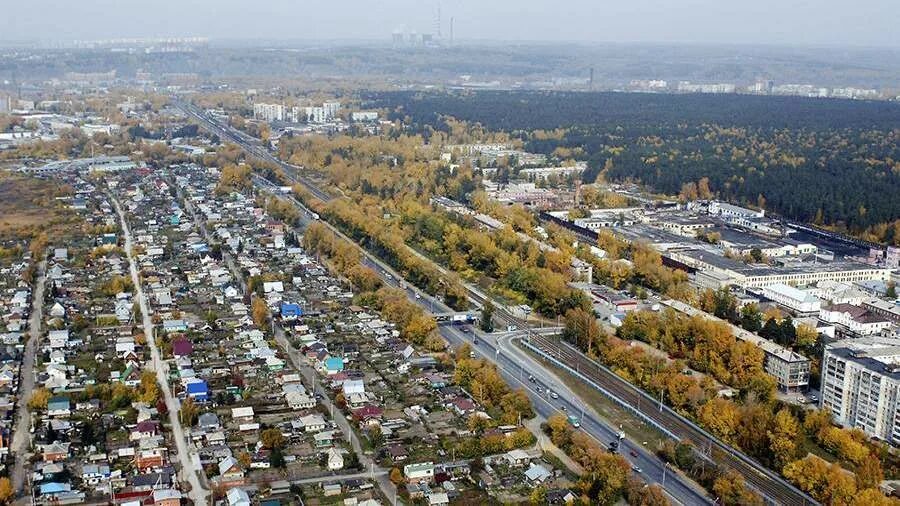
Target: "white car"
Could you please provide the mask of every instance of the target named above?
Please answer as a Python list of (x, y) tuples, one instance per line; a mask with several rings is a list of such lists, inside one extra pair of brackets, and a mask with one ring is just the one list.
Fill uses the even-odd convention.
[(558, 395), (556, 392), (550, 391), (549, 394), (552, 399), (558, 399), (559, 396)]

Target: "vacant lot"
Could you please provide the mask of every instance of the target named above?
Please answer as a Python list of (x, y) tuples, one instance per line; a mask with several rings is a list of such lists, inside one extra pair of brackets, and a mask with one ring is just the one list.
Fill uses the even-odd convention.
[(58, 201), (57, 197), (66, 196), (71, 191), (66, 187), (56, 182), (7, 173), (0, 175), (0, 238), (17, 236), (23, 238), (30, 237), (39, 232), (44, 231), (50, 233), (64, 222), (67, 214), (65, 201)]

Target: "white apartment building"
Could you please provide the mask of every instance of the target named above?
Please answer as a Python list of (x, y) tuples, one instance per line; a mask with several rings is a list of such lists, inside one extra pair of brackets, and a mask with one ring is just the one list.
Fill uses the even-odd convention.
[(268, 122), (277, 121), (284, 121), (285, 117), (285, 109), (283, 105), (279, 104), (274, 104), (258, 103), (253, 105), (254, 118)]
[(307, 122), (314, 123), (325, 123), (327, 120), (325, 109), (322, 107), (305, 107), (305, 114)]
[(336, 118), (339, 111), (341, 107), (341, 103), (338, 101), (325, 101), (322, 107), (324, 111), (326, 119), (330, 120)]
[(378, 112), (374, 111), (360, 111), (356, 112), (351, 112), (351, 120), (355, 122), (365, 122), (376, 121), (378, 118)]
[(832, 304), (848, 303), (849, 304), (858, 305), (862, 303), (864, 299), (869, 299), (868, 295), (850, 284), (830, 281), (823, 281), (818, 283), (815, 288), (809, 290), (809, 292), (821, 299)]
[(553, 176), (563, 178), (573, 175), (579, 175), (587, 169), (587, 162), (578, 162), (572, 166), (530, 168), (522, 169), (519, 173), (520, 177), (530, 181), (546, 180)]
[(767, 286), (763, 289), (763, 293), (766, 297), (792, 311), (803, 314), (818, 314), (821, 308), (821, 301), (815, 296), (807, 290), (803, 290), (784, 284), (779, 283)]
[(820, 319), (828, 323), (834, 324), (839, 327), (848, 332), (860, 336), (870, 336), (880, 333), (882, 330), (890, 328), (892, 324), (891, 320), (864, 307), (844, 303), (823, 307), (820, 313)]
[(885, 256), (885, 266), (891, 268), (900, 268), (900, 247), (889, 246), (886, 251)]
[(871, 337), (838, 341), (826, 346), (822, 366), (821, 391), (821, 408), (830, 411), (836, 422), (846, 427), (859, 428), (868, 435), (896, 445), (900, 441), (900, 406), (897, 401), (900, 390), (900, 347), (897, 340)]
[(758, 211), (718, 201), (709, 201), (708, 214), (726, 217), (759, 218), (764, 218), (764, 213), (763, 209)]

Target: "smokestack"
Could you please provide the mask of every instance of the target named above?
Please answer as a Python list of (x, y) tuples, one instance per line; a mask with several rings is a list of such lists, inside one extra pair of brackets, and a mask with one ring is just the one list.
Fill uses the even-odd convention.
[(450, 19), (450, 45), (453, 45), (454, 39), (454, 19), (452, 16)]

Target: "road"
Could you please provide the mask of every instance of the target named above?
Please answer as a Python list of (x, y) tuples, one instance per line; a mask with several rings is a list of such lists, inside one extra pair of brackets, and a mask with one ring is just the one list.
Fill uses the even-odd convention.
[(28, 339), (25, 345), (19, 377), (20, 382), (17, 400), (16, 423), (10, 448), (10, 452), (15, 455), (12, 473), (12, 480), (13, 489), (18, 496), (24, 493), (26, 455), (29, 449), (31, 440), (31, 414), (27, 405), (33, 391), (35, 383), (34, 365), (37, 346), (42, 336), (43, 309), (47, 262), (44, 258), (37, 266), (36, 280), (33, 293), (31, 314), (29, 320)]
[(151, 352), (151, 364), (156, 373), (158, 383), (168, 411), (169, 423), (176, 446), (178, 459), (181, 466), (182, 480), (190, 484), (188, 495), (195, 505), (204, 505), (210, 503), (207, 493), (201, 485), (200, 476), (203, 471), (189, 451), (186, 441), (186, 435), (180, 421), (179, 411), (180, 405), (173, 395), (168, 385), (167, 366), (162, 360), (156, 341), (149, 305), (143, 292), (135, 260), (132, 251), (133, 247), (131, 233), (123, 210), (118, 200), (110, 195), (111, 200), (119, 216), (122, 231), (125, 238), (125, 247), (136, 298), (142, 313), (142, 324), (147, 343)]

